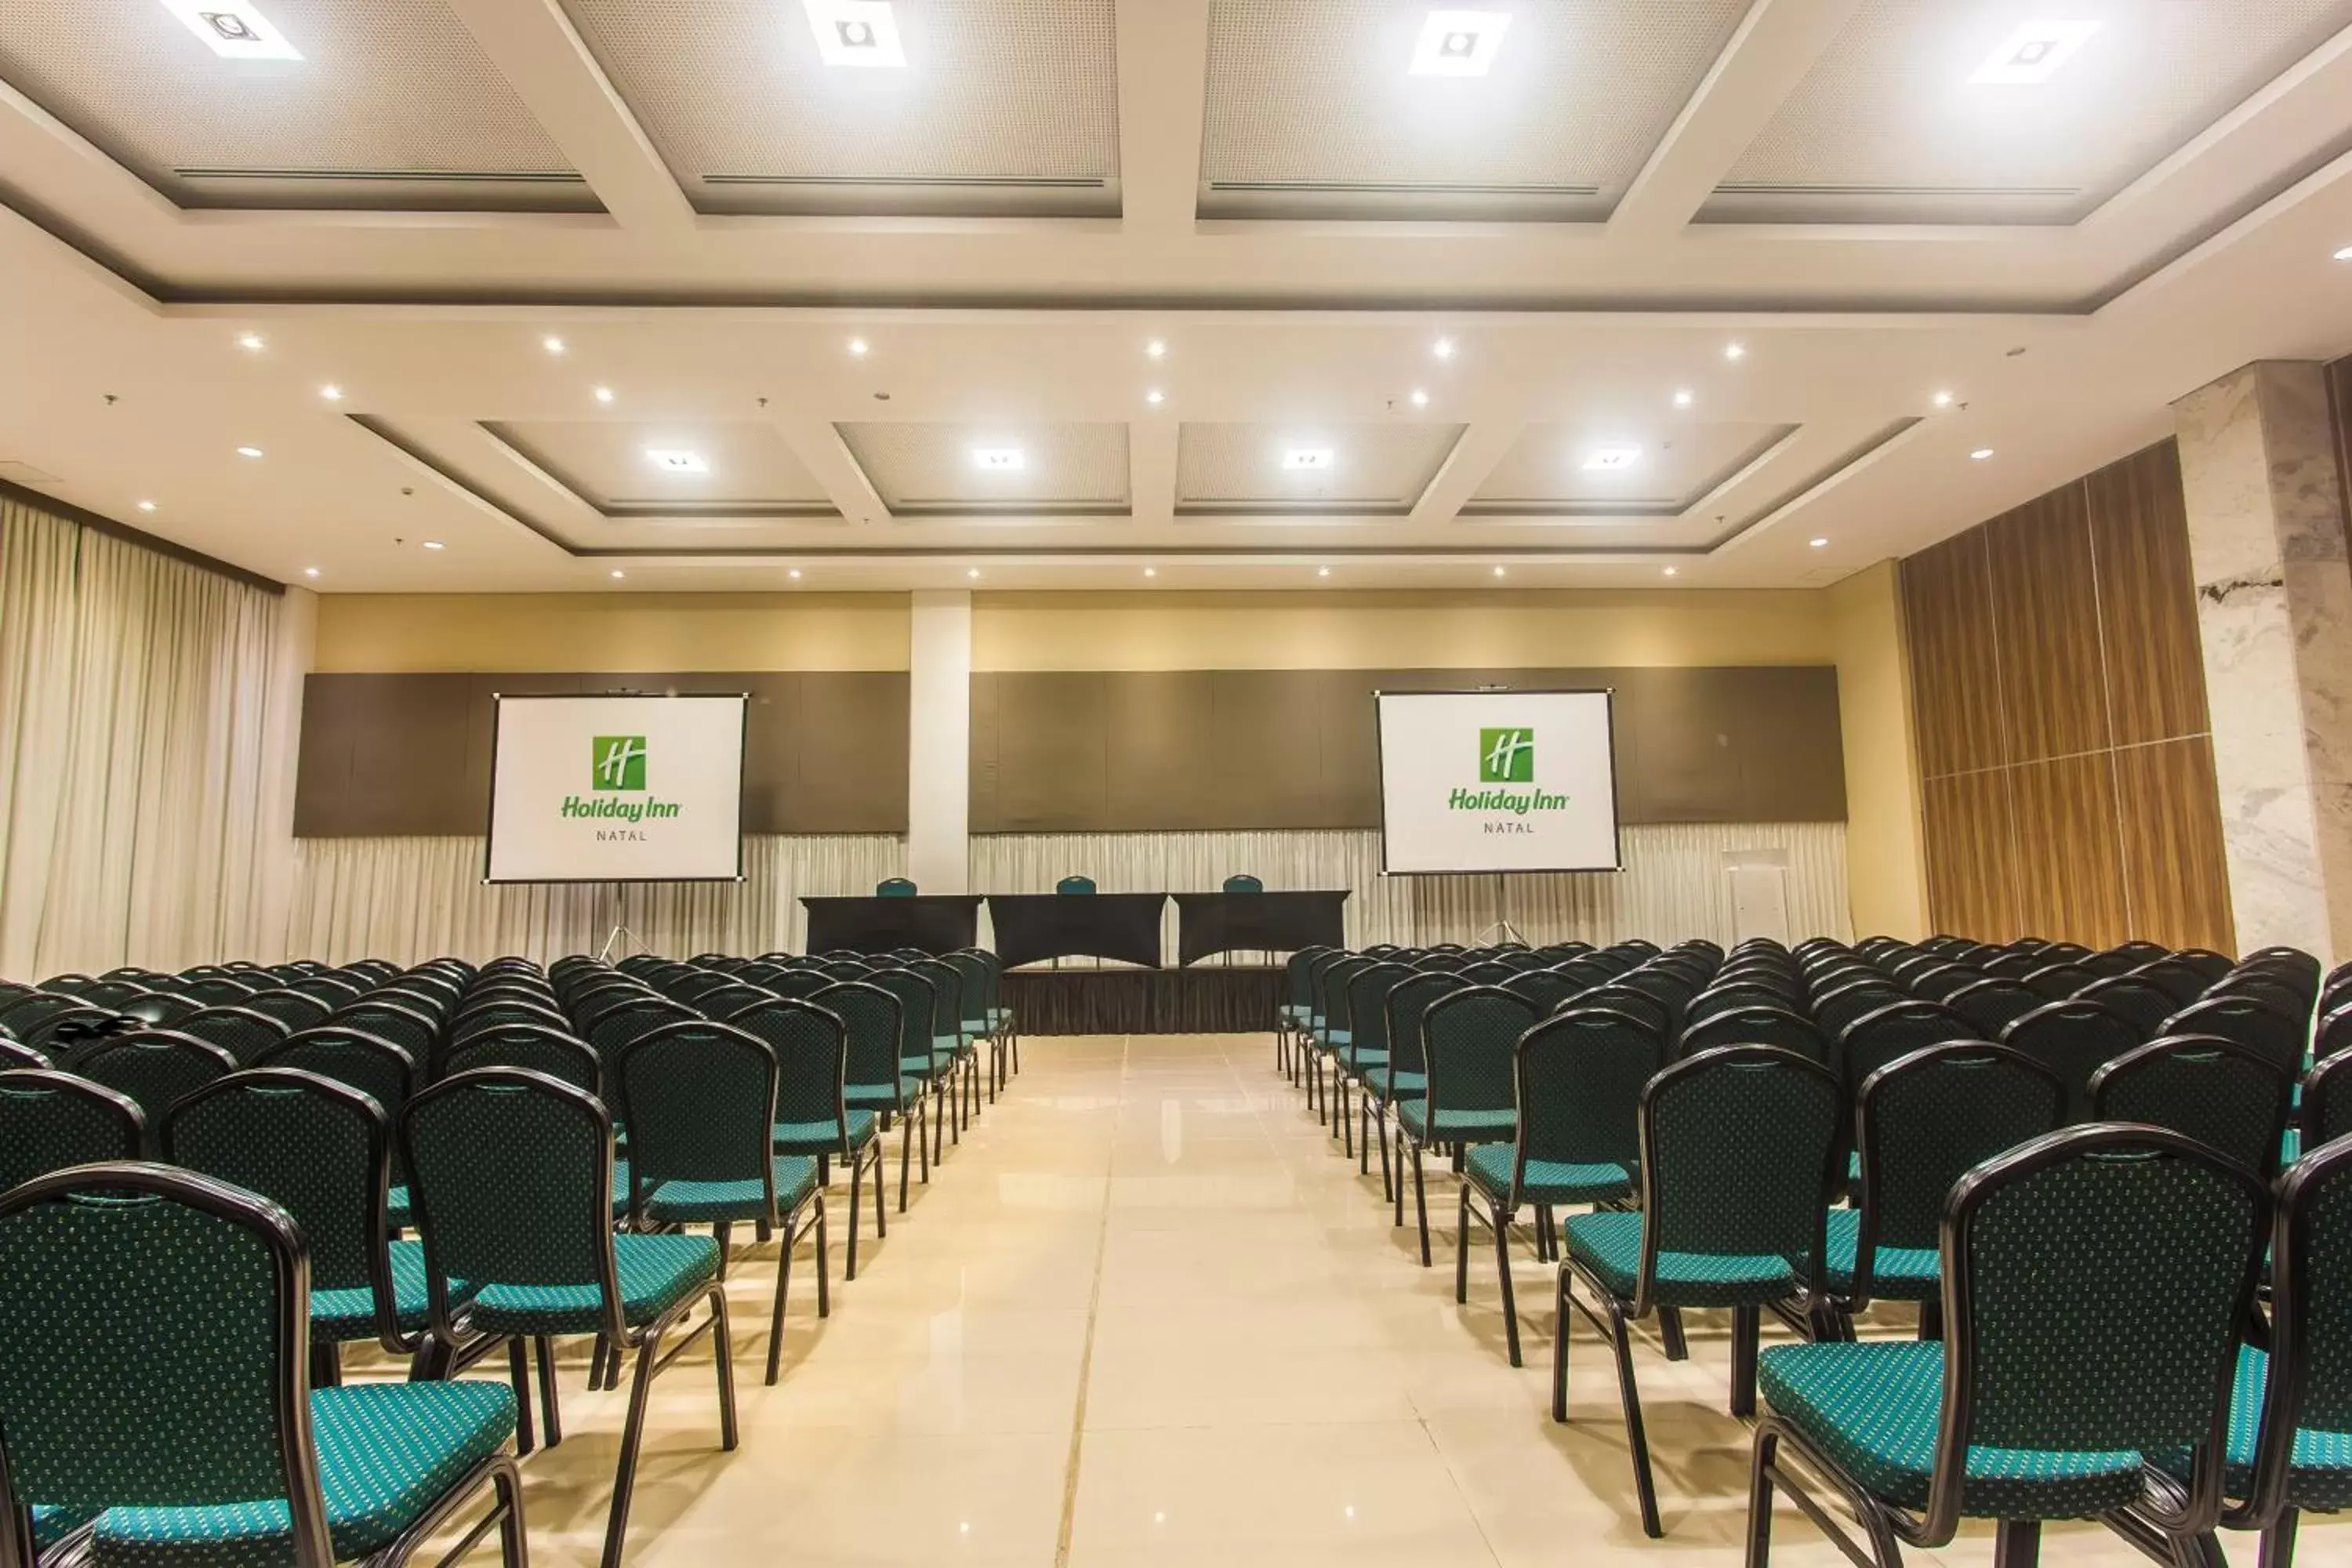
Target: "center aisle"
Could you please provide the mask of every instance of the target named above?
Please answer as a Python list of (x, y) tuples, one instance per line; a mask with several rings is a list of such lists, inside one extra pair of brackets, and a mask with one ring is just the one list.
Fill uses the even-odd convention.
[[(1646, 1542), (1634, 1511), (1609, 1352), (1580, 1324), (1571, 1345), (1571, 1426), (1547, 1419), (1551, 1272), (1515, 1240), (1528, 1367), (1506, 1365), (1489, 1251), (1474, 1256), (1469, 1308), (1452, 1302), (1453, 1181), (1433, 1173), (1435, 1268), (1414, 1266), (1410, 1228), (1391, 1231), (1376, 1173), (1360, 1179), (1272, 1066), (1271, 1038), (1262, 1036), (1024, 1039), (1024, 1069), (870, 1256), (821, 1327), (797, 1278), (782, 1383), (760, 1386), (773, 1249), (739, 1255), (732, 1277), (742, 1446), (718, 1451), (707, 1352), (656, 1384), (631, 1533), (630, 1568), (873, 1564), (1213, 1564), (1215, 1568), (1737, 1563), (1746, 1509), (1748, 1428), (1723, 1411), (1728, 1356), (1722, 1321), (1693, 1314), (1691, 1361), (1670, 1365), (1649, 1339), (1638, 1361), (1669, 1537)], [(562, 1369), (566, 1441), (523, 1463), (536, 1564), (593, 1564), (601, 1539), (624, 1394), (584, 1394), (584, 1347), (574, 1347)], [(2072, 1564), (2140, 1561), (2104, 1531), (2053, 1532), (2053, 1554)], [(1775, 1542), (1774, 1563), (1799, 1566), (1843, 1560), (1790, 1510)], [(1973, 1530), (1944, 1553), (1908, 1552), (1914, 1563), (1990, 1562), (1990, 1543)]]

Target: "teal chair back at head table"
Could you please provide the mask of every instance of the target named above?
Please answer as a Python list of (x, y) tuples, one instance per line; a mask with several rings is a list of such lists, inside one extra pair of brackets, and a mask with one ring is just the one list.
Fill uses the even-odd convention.
[(1064, 877), (1055, 886), (1056, 894), (1070, 895), (1091, 895), (1098, 891), (1094, 879), (1080, 875)]
[(1261, 879), (1252, 874), (1243, 873), (1230, 876), (1223, 880), (1223, 890), (1226, 893), (1256, 893), (1265, 891), (1265, 886)]
[(908, 879), (901, 877), (893, 877), (883, 880), (877, 884), (876, 894), (881, 897), (915, 897), (918, 893), (918, 884)]

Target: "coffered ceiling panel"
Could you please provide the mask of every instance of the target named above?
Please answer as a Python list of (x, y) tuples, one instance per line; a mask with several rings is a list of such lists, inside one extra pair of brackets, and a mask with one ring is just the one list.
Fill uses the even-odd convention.
[(1793, 433), (1794, 426), (1622, 421), (1614, 423), (1539, 424), (1528, 426), (1462, 509), (1465, 514), (1677, 516), (1724, 485)]
[(1867, 0), (1701, 210), (1701, 221), (2075, 223), (2352, 22), (2352, 0), (2232, 0), (2155, 4), (2143, 0)]
[[(1720, 52), (1747, 8), (1746, 0), (1554, 0), (1542, 4), (1489, 2), (1458, 15), (1474, 29), (1507, 16), (1490, 43), (1464, 30), (1423, 41), (1433, 8), (1394, 0), (1213, 0), (1199, 213), (1203, 216), (1588, 219), (1607, 215)], [(1425, 57), (1446, 49), (1445, 37), (1488, 62), (1473, 74), (1452, 74)]]
[(443, 0), (226, 0), (206, 6), (160, 0), (0, 0), (0, 78), (184, 207), (347, 207), (598, 210), (595, 197)]
[(1125, 425), (1091, 423), (981, 425), (958, 423), (856, 422), (835, 427), (873, 489), (895, 516), (996, 515), (1121, 516), (1129, 511), (1129, 434)]
[(1335, 423), (1301, 422), (1294, 425), (1187, 422), (1181, 430), (1177, 473), (1177, 514), (1196, 516), (1226, 514), (1311, 515), (1320, 512), (1402, 516), (1410, 512), (1458, 441), (1465, 427), (1457, 424)]
[(483, 428), (607, 517), (685, 516), (835, 515), (824, 489), (770, 424), (684, 420), (667, 423), (579, 421), (488, 423)]
[[(564, 0), (567, 12), (697, 207), (709, 213), (863, 213), (1117, 216), (1118, 209), (1118, 78), (1113, 0), (930, 0), (863, 8), (794, 0)], [(841, 56), (839, 26), (879, 53), (884, 12), (904, 64), (827, 64), (821, 39)]]

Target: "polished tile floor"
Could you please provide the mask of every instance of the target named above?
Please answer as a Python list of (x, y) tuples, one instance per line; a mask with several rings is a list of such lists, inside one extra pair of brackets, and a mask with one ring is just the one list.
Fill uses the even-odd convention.
[[(1638, 1359), (1668, 1536), (1654, 1543), (1640, 1533), (1609, 1352), (1580, 1321), (1571, 1341), (1570, 1424), (1547, 1419), (1550, 1271), (1518, 1247), (1517, 1280), (1529, 1365), (1506, 1365), (1490, 1249), (1474, 1253), (1469, 1306), (1452, 1301), (1452, 1178), (1438, 1175), (1430, 1207), (1442, 1230), (1433, 1269), (1416, 1267), (1410, 1229), (1391, 1230), (1376, 1174), (1360, 1178), (1273, 1068), (1269, 1037), (1029, 1039), (1023, 1071), (877, 1247), (866, 1236), (857, 1281), (835, 1286), (834, 1317), (820, 1326), (798, 1271), (782, 1382), (761, 1386), (773, 1247), (739, 1256), (730, 1289), (742, 1442), (731, 1455), (719, 1451), (709, 1350), (700, 1346), (657, 1382), (630, 1537), (631, 1568), (722, 1568), (734, 1564), (1214, 1564), (1217, 1568), (1738, 1563), (1746, 1510), (1748, 1426), (1726, 1414), (1726, 1324), (1695, 1317), (1689, 1362), (1667, 1363), (1652, 1340)], [(596, 1563), (625, 1394), (584, 1394), (585, 1345), (572, 1345), (562, 1365), (565, 1441), (524, 1461), (533, 1561), (562, 1568)], [(2103, 1567), (2143, 1561), (2102, 1530), (2053, 1531), (2043, 1561)], [(1775, 1562), (1793, 1566), (1843, 1561), (1785, 1504), (1776, 1531)], [(2352, 1561), (2352, 1524), (2307, 1523), (2302, 1562)], [(1916, 1563), (1990, 1564), (1990, 1539), (1974, 1531)], [(2231, 1537), (2231, 1554), (2251, 1563), (2252, 1539)]]

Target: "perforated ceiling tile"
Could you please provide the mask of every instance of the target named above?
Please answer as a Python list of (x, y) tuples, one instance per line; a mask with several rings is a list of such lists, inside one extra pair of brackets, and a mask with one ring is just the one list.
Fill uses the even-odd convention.
[(677, 516), (834, 515), (835, 510), (824, 489), (770, 424), (685, 420), (663, 423), (593, 421), (486, 423), (484, 428), (596, 509), (612, 517)]
[(1129, 511), (1128, 428), (1120, 424), (981, 425), (977, 424), (859, 422), (836, 425), (836, 429), (876, 491), (895, 516), (996, 514), (1123, 515)]
[(1662, 421), (1608, 424), (1539, 424), (1528, 426), (1461, 510), (1464, 515), (1676, 516), (1687, 510), (1793, 431), (1794, 426), (1748, 424), (1697, 424)]
[[(1863, 221), (2066, 223), (2077, 221), (2352, 21), (2352, 0), (2074, 0), (2058, 7), (1932, 0), (1868, 0), (1701, 210), (1702, 221)], [(2099, 26), (2040, 81), (1984, 83), (1969, 79), (2026, 25), (2058, 18)]]
[(597, 210), (598, 201), (442, 0), (259, 0), (262, 14), (302, 57), (299, 59), (232, 59), (216, 55), (158, 0), (0, 0), (0, 77), (183, 206), (472, 208)]
[(698, 208), (707, 212), (856, 212), (1117, 215), (1118, 153), (1114, 0), (898, 0), (892, 8), (907, 64), (899, 68), (846, 68), (824, 64), (803, 0), (563, 0), (575, 24)]
[(1402, 0), (1213, 0), (1200, 214), (1204, 216), (1594, 218), (1607, 215), (1697, 85), (1748, 9), (1746, 0), (1463, 0), (1465, 5), (1511, 16), (1488, 73), (1465, 77), (1412, 74), (1415, 43), (1432, 7)]
[(1450, 454), (1465, 426), (1454, 424), (1342, 423), (1303, 422), (1295, 425), (1185, 423), (1180, 431), (1176, 512), (1181, 515), (1349, 513), (1399, 515), (1408, 513)]

